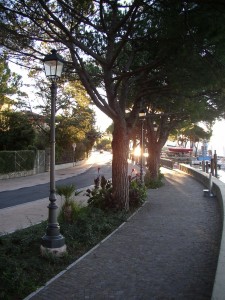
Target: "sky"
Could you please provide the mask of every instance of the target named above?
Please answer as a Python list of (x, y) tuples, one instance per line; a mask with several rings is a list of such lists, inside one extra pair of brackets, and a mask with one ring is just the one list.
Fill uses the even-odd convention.
[(212, 150), (213, 155), (215, 150), (218, 156), (225, 156), (225, 121), (224, 119), (220, 121), (216, 121), (214, 126), (213, 127), (213, 133), (211, 138), (209, 142), (208, 149), (211, 150)]
[(94, 109), (96, 113), (96, 126), (101, 132), (105, 132), (106, 129), (112, 124), (112, 120), (105, 114), (95, 106), (93, 106)]

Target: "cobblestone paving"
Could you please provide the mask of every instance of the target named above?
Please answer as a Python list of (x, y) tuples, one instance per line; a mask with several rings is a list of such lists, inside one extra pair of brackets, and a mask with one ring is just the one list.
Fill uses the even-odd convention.
[(117, 231), (102, 243), (94, 250), (56, 279), (46, 286), (36, 294), (25, 299), (36, 300), (79, 300), (88, 299), (97, 300), (106, 300), (110, 299), (123, 300), (203, 300), (210, 299), (212, 291), (217, 261), (222, 225), (219, 210), (219, 206), (215, 198), (208, 198), (203, 196), (203, 186), (183, 173), (175, 171), (166, 171), (165, 178), (165, 185), (160, 189), (148, 191), (148, 200), (140, 210)]

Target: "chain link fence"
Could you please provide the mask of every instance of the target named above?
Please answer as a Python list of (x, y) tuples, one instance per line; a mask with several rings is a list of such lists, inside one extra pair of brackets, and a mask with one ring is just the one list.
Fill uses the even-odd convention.
[[(32, 175), (50, 171), (50, 148), (46, 148), (45, 150), (36, 150), (38, 151), (31, 150), (9, 151), (0, 151), (0, 179), (4, 179)], [(76, 149), (76, 152), (72, 150), (65, 150), (60, 153), (56, 153), (56, 165), (71, 163), (81, 160), (85, 158), (87, 154), (81, 149)]]
[(0, 151), (0, 178), (8, 178), (17, 177), (35, 174), (40, 173), (45, 171), (45, 150), (31, 151), (33, 150), (22, 150), (20, 151)]

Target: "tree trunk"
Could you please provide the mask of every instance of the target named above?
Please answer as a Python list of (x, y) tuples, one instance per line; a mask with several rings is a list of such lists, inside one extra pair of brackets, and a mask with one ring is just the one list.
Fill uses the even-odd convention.
[(153, 180), (158, 180), (159, 173), (160, 161), (160, 151), (157, 150), (159, 149), (150, 149), (149, 154), (148, 160), (147, 162), (148, 170), (150, 173), (150, 178)]
[(128, 135), (127, 133), (125, 121), (114, 121), (114, 126), (112, 146), (113, 155), (112, 166), (112, 175), (113, 197), (115, 205), (115, 208), (120, 210), (125, 209), (127, 212), (129, 209), (129, 193), (128, 170), (128, 164), (129, 144)]

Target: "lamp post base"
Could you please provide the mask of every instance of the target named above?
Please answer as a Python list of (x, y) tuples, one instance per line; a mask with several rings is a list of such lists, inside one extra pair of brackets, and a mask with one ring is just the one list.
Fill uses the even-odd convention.
[(41, 248), (41, 254), (44, 256), (48, 256), (50, 254), (54, 255), (52, 256), (60, 257), (66, 254), (67, 252), (67, 248), (65, 244), (64, 245), (58, 248), (48, 248), (41, 245), (40, 250)]
[(61, 256), (66, 253), (66, 251), (65, 238), (60, 234), (53, 236), (44, 235), (42, 238), (41, 245), (41, 251), (42, 255), (47, 255), (50, 253), (56, 256)]

